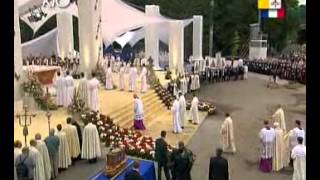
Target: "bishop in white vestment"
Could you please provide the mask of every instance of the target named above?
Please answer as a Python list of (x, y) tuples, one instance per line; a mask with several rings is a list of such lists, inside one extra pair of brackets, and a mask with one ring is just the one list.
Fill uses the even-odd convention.
[(272, 162), (272, 170), (275, 171), (280, 171), (284, 166), (284, 155), (285, 149), (284, 138), (284, 134), (283, 130), (279, 127), (279, 123), (275, 122), (274, 124), (275, 138), (273, 155)]
[(38, 150), (42, 157), (44, 168), (46, 180), (50, 180), (51, 178), (51, 164), (49, 155), (47, 147), (44, 141), (41, 140), (41, 136), (38, 132), (35, 136), (36, 144), (36, 149)]
[(106, 89), (108, 90), (112, 90), (113, 89), (112, 76), (112, 70), (109, 64), (108, 69), (107, 67), (105, 74), (106, 72)]
[(85, 102), (85, 107), (88, 107), (88, 81), (83, 72), (81, 73), (81, 77), (82, 79), (80, 81), (78, 86), (79, 98)]
[(132, 65), (131, 66), (129, 73), (129, 91), (135, 91), (136, 87), (137, 72), (137, 68)]
[(262, 145), (261, 157), (260, 162), (259, 169), (263, 172), (271, 172), (272, 168), (272, 158), (274, 149), (274, 145), (276, 136), (275, 132), (273, 128), (269, 127), (268, 121), (264, 121), (265, 127), (261, 129), (260, 133), (259, 134), (260, 141)]
[(125, 69), (123, 64), (122, 64), (119, 71), (119, 88), (120, 90), (124, 90), (125, 88)]
[(89, 160), (89, 162), (95, 162), (97, 158), (101, 156), (100, 141), (98, 131), (96, 125), (95, 125), (90, 122), (84, 127), (83, 134), (83, 138), (82, 147), (81, 158)]
[(100, 84), (98, 79), (94, 76), (96, 76), (95, 73), (92, 73), (92, 79), (88, 82), (89, 96), (89, 108), (94, 111), (99, 111), (99, 96), (98, 92), (99, 88), (99, 84)]
[(294, 166), (293, 176), (292, 180), (306, 180), (306, 147), (307, 146), (303, 145), (303, 141), (304, 141), (302, 137), (298, 137), (298, 145), (296, 145), (293, 149), (291, 155), (292, 160), (293, 158), (293, 168)]
[(64, 92), (65, 92), (64, 95), (65, 95), (64, 98), (65, 98), (64, 102), (64, 106), (67, 107), (72, 104), (72, 100), (74, 95), (74, 82), (73, 78), (69, 73), (69, 71), (67, 71), (66, 74), (67, 75), (64, 80), (64, 87), (65, 85)]
[(191, 110), (190, 108), (192, 122), (195, 124), (199, 124), (200, 122), (199, 118), (198, 105), (199, 101), (197, 97), (194, 94), (193, 97), (191, 104)]
[(69, 116), (67, 119), (67, 123), (64, 127), (63, 130), (66, 134), (69, 149), (71, 158), (75, 158), (74, 159), (78, 157), (80, 153), (80, 148), (79, 139), (76, 126), (72, 125), (71, 122), (72, 120)]
[(141, 76), (141, 93), (145, 93), (147, 90), (147, 70), (145, 66), (145, 64), (143, 64), (141, 73), (140, 78)]
[(64, 87), (65, 89), (64, 82), (64, 78), (60, 76), (60, 72), (57, 72), (57, 78), (54, 84), (56, 91), (56, 102), (58, 106), (63, 106), (64, 104), (64, 91), (65, 93)]
[(285, 117), (284, 112), (281, 106), (282, 105), (278, 105), (278, 109), (276, 111), (272, 116), (272, 117), (274, 120), (274, 122), (278, 122), (279, 123), (279, 127), (282, 129), (283, 129), (284, 132), (286, 132), (286, 128)]
[(31, 156), (34, 160), (36, 165), (35, 167), (34, 176), (34, 180), (44, 180), (46, 179), (44, 166), (42, 157), (40, 153), (36, 148), (36, 144), (37, 144), (35, 140), (31, 140), (30, 143), (29, 152), (30, 158)]
[(236, 151), (235, 141), (234, 137), (233, 122), (233, 121), (228, 113), (226, 113), (226, 117), (224, 121), (221, 126), (220, 133), (222, 137), (222, 141), (223, 149), (224, 152), (228, 152), (235, 153)]
[(179, 102), (177, 97), (174, 101), (174, 102), (171, 108), (172, 113), (173, 125), (173, 132), (176, 133), (181, 133), (182, 131), (181, 125), (180, 122), (180, 107)]
[(58, 158), (59, 156), (58, 168), (66, 169), (67, 168), (72, 164), (71, 157), (68, 144), (66, 133), (63, 130), (62, 132), (62, 128), (61, 124), (58, 124), (57, 127), (58, 132), (57, 130), (56, 136), (59, 138), (59, 153)]
[(185, 98), (182, 92), (179, 93), (180, 96), (179, 101), (179, 105), (180, 109), (179, 107), (180, 117), (180, 124), (182, 128), (183, 129), (185, 125), (185, 123), (186, 117), (185, 119), (186, 111), (186, 103)]

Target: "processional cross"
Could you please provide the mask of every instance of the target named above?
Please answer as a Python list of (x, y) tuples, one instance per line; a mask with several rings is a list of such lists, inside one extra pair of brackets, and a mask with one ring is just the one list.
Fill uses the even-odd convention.
[(29, 114), (29, 110), (27, 105), (25, 105), (23, 106), (24, 112), (24, 114), (17, 114), (16, 116), (19, 120), (19, 124), (22, 128), (23, 126), (23, 135), (25, 139), (25, 145), (27, 146), (28, 127), (29, 126), (30, 126), (32, 122), (31, 123), (31, 118), (33, 118), (37, 115), (35, 114)]

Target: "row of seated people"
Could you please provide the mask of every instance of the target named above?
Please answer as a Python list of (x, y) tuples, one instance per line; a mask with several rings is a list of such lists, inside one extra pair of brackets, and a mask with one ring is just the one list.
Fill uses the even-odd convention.
[(30, 56), (26, 58), (23, 59), (23, 65), (26, 66), (32, 65), (41, 66), (59, 66), (63, 69), (67, 69), (72, 70), (77, 68), (80, 64), (79, 58), (67, 58), (69, 57), (62, 58), (54, 55), (48, 58), (46, 57), (38, 57)]

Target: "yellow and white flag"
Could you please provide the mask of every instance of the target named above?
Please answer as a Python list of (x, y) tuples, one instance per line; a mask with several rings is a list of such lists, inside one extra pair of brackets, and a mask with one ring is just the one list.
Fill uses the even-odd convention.
[(258, 9), (281, 9), (281, 1), (283, 0), (258, 0)]

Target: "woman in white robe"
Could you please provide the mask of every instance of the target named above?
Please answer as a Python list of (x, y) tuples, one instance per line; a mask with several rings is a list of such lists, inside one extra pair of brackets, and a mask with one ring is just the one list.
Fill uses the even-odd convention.
[(222, 141), (223, 149), (224, 152), (228, 152), (235, 153), (236, 151), (235, 141), (233, 127), (233, 121), (228, 113), (226, 113), (226, 117), (224, 121), (221, 126), (220, 133), (222, 137)]
[(35, 165), (34, 174), (34, 180), (44, 180), (46, 179), (44, 166), (42, 157), (40, 153), (36, 148), (36, 142), (35, 140), (31, 140), (30, 142), (29, 153), (30, 157), (32, 157), (35, 161), (36, 167)]
[(113, 89), (112, 76), (112, 70), (110, 66), (110, 63), (108, 67), (108, 69), (107, 67), (105, 74), (106, 72), (106, 89), (108, 90), (112, 90)]
[(82, 148), (81, 157), (82, 159), (93, 160), (95, 161), (97, 157), (99, 157), (101, 156), (100, 141), (98, 131), (96, 125), (95, 125), (90, 122), (84, 127), (83, 133), (83, 137)]
[(124, 90), (125, 88), (125, 69), (123, 65), (124, 64), (122, 64), (119, 71), (119, 88), (120, 90)]
[(147, 90), (147, 85), (148, 87), (147, 82), (147, 70), (145, 66), (145, 64), (143, 64), (142, 67), (141, 76), (140, 74), (141, 80), (141, 93), (145, 93)]
[(72, 163), (67, 139), (66, 134), (63, 130), (62, 132), (62, 128), (61, 124), (58, 124), (57, 127), (58, 132), (57, 130), (56, 136), (59, 138), (59, 153), (58, 157), (59, 157), (58, 167), (64, 169), (68, 168)]
[(173, 125), (173, 132), (178, 134), (182, 132), (182, 130), (180, 122), (180, 107), (178, 99), (175, 99), (175, 100), (171, 108), (172, 113)]
[(192, 122), (195, 124), (199, 124), (200, 123), (199, 119), (198, 106), (199, 101), (198, 99), (194, 94), (193, 97), (191, 104), (191, 110), (190, 108)]
[(137, 68), (132, 65), (131, 66), (129, 73), (129, 91), (133, 92), (134, 90), (135, 92), (136, 86), (137, 72)]
[(96, 77), (95, 73), (92, 73), (92, 79), (88, 82), (89, 96), (89, 108), (94, 111), (99, 111), (99, 93), (98, 95), (99, 86), (100, 82), (99, 81)]
[(38, 132), (35, 136), (36, 141), (37, 145), (36, 143), (36, 149), (38, 150), (42, 157), (43, 161), (44, 168), (46, 180), (50, 180), (51, 178), (51, 164), (49, 155), (47, 147), (45, 143), (41, 140), (41, 136)]
[(303, 145), (303, 138), (299, 137), (298, 142), (299, 140), (298, 145), (296, 145), (293, 149), (291, 155), (292, 160), (293, 158), (293, 165), (294, 167), (293, 176), (292, 180), (306, 180), (306, 147), (307, 146)]

